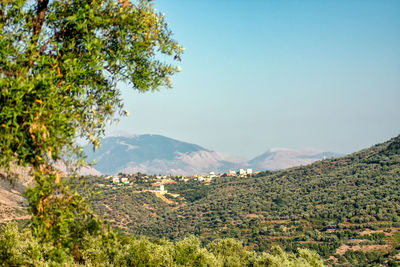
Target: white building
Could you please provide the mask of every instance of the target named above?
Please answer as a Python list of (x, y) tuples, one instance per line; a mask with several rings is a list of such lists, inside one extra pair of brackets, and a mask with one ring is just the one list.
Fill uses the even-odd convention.
[(163, 195), (167, 193), (167, 191), (165, 189), (163, 184), (162, 183), (159, 187), (152, 190), (150, 191), (154, 192), (158, 193), (158, 192)]
[(237, 173), (233, 170), (229, 170), (228, 173), (228, 175), (235, 176), (236, 174)]
[(119, 177), (113, 177), (112, 180), (113, 184), (119, 184), (120, 182), (120, 181)]
[(125, 184), (129, 184), (129, 182), (128, 178), (124, 177), (125, 178), (121, 178), (121, 182)]
[(252, 174), (253, 173), (251, 168), (249, 168), (246, 170), (247, 174)]
[(246, 175), (246, 172), (242, 167), (239, 171), (239, 175)]

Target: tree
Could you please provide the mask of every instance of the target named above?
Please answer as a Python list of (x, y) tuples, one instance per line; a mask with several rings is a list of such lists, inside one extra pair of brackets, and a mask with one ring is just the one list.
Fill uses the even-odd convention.
[(170, 86), (170, 76), (179, 69), (158, 60), (156, 56), (161, 53), (171, 56), (179, 60), (183, 49), (173, 40), (161, 13), (157, 15), (149, 1), (142, 0), (136, 3), (119, 0), (64, 0), (55, 1), (43, 0), (31, 1), (23, 0), (9, 1), (5, 0), (0, 3), (0, 102), (2, 106), (0, 113), (1, 128), (0, 133), (1, 165), (6, 165), (16, 159), (20, 165), (28, 163), (37, 166), (58, 159), (76, 145), (74, 141), (77, 136), (88, 138), (96, 147), (106, 122), (118, 111), (122, 112), (122, 104), (117, 84), (121, 82), (128, 82), (133, 88), (143, 92), (156, 89), (164, 85)]
[[(32, 215), (32, 223), (37, 234), (45, 233), (45, 237), (53, 235), (69, 238), (59, 241), (64, 244), (74, 233), (70, 226), (77, 218), (90, 224), (93, 216), (82, 215), (79, 211), (86, 210), (83, 199), (67, 186), (58, 172), (51, 166), (56, 160), (68, 158), (82, 159), (82, 151), (75, 141), (77, 137), (86, 138), (97, 148), (107, 122), (111, 121), (116, 113), (124, 114), (118, 83), (128, 83), (133, 89), (144, 92), (166, 86), (171, 86), (170, 76), (180, 69), (168, 63), (179, 59), (184, 49), (173, 39), (162, 14), (156, 13), (150, 1), (140, 0), (132, 2), (124, 0), (4, 0), (0, 2), (0, 165), (11, 171), (11, 163), (32, 167), (32, 172), (37, 185), (27, 193)], [(163, 54), (174, 60), (161, 61), (158, 59)]]

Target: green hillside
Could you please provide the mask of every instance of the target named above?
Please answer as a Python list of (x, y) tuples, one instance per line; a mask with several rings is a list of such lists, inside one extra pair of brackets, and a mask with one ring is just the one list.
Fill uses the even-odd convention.
[(233, 237), (243, 240), (246, 246), (257, 251), (264, 251), (276, 244), (282, 246), (290, 252), (299, 247), (310, 248), (316, 251), (331, 263), (346, 265), (397, 264), (400, 253), (400, 135), (384, 143), (341, 158), (324, 160), (308, 165), (275, 172), (263, 172), (249, 178), (223, 177), (215, 179), (208, 185), (197, 181), (179, 182), (164, 185), (170, 193), (180, 194), (179, 198), (167, 197), (171, 198), (171, 203), (166, 203), (148, 192), (132, 193), (132, 189), (103, 189), (103, 196), (96, 199), (94, 203), (96, 208), (127, 231), (146, 236), (175, 240), (191, 234), (198, 236), (205, 243), (223, 237)]

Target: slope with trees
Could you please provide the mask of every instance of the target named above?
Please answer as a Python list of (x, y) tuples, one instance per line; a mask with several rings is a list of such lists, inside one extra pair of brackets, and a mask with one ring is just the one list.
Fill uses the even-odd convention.
[[(386, 142), (344, 157), (320, 161), (307, 166), (303, 166), (275, 172), (263, 172), (254, 177), (247, 178), (225, 177), (214, 179), (210, 185), (194, 181), (165, 185), (168, 192), (179, 194), (187, 200), (178, 208), (165, 206), (158, 209), (157, 215), (143, 222), (135, 220), (126, 226), (134, 233), (155, 237), (165, 237), (175, 240), (191, 234), (199, 236), (206, 243), (222, 237), (231, 237), (243, 240), (245, 245), (253, 249), (263, 251), (278, 243), (290, 251), (295, 251), (298, 247), (311, 248), (332, 262), (359, 265), (377, 263), (398, 262), (400, 247), (400, 162), (400, 135)], [(93, 205), (98, 206), (103, 200), (95, 201)]]

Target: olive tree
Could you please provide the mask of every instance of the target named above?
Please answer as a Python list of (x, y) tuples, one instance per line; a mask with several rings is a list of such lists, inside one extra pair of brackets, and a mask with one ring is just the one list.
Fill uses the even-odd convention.
[(32, 224), (36, 234), (58, 239), (60, 244), (64, 244), (61, 237), (69, 241), (79, 227), (85, 221), (87, 230), (93, 217), (84, 204), (82, 197), (72, 191), (63, 181), (59, 172), (51, 166), (54, 162), (72, 155), (75, 159), (81, 156), (81, 148), (75, 142), (77, 138), (85, 138), (97, 148), (107, 122), (113, 119), (114, 114), (124, 114), (119, 84), (126, 83), (135, 90), (142, 92), (171, 86), (171, 75), (180, 70), (172, 63), (180, 59), (183, 49), (172, 37), (162, 14), (156, 12), (151, 1), (141, 0), (136, 1), (120, 0), (0, 0), (0, 167), (8, 169), (10, 174), (12, 164), (30, 166), (35, 180), (35, 187), (31, 188), (27, 194), (32, 215)]

